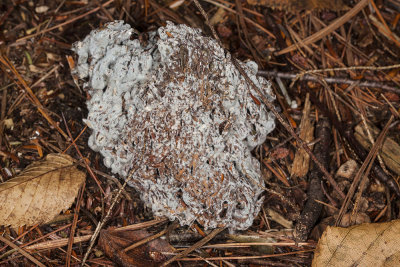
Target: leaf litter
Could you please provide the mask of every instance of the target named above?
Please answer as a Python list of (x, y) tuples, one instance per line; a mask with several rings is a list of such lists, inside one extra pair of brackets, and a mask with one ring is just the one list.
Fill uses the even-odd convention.
[(48, 154), (44, 160), (32, 163), (19, 174), (18, 176), (0, 184), (0, 225), (16, 227), (47, 223), (53, 219), (61, 212), (67, 210), (71, 206), (77, 195), (79, 189), (85, 180), (86, 176), (84, 172), (78, 170), (70, 156), (66, 155), (52, 154)]

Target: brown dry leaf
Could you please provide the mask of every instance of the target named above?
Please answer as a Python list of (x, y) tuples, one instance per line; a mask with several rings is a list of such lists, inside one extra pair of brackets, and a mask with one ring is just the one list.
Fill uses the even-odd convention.
[(48, 154), (44, 160), (36, 162), (30, 165), (16, 177), (0, 184), (0, 225), (16, 227), (27, 225), (41, 224), (51, 220), (62, 211), (68, 209), (72, 204), (77, 194), (80, 187), (85, 179), (86, 175), (75, 167), (71, 157), (67, 155), (57, 154)]
[(348, 228), (334, 227), (327, 227), (317, 245), (312, 266), (316, 267), (321, 266), (339, 267), (352, 266), (400, 266), (399, 256), (400, 246), (400, 220), (396, 220), (386, 223), (376, 223), (356, 225)]
[[(393, 171), (398, 175), (400, 175), (400, 145), (396, 141), (389, 137), (386, 137), (383, 144), (381, 151), (381, 155), (387, 167)], [(370, 142), (366, 131), (361, 123), (355, 127), (355, 131), (354, 135), (356, 138), (364, 148), (369, 150), (372, 146)], [(379, 135), (379, 131), (375, 126), (369, 125), (370, 130), (373, 137), (375, 138)]]
[(146, 243), (126, 252), (122, 250), (136, 242), (151, 236), (149, 232), (145, 230), (125, 231), (103, 230), (100, 232), (99, 245), (108, 257), (112, 258), (115, 262), (122, 266), (149, 267), (156, 266), (160, 266), (162, 262), (166, 261), (169, 258), (163, 253), (168, 253), (175, 252), (173, 248), (166, 240), (159, 238)]
[(299, 10), (325, 9), (329, 10), (338, 11), (347, 10), (348, 8), (343, 2), (342, 0), (284, 0), (246, 0), (251, 5), (263, 5), (274, 9), (294, 11)]

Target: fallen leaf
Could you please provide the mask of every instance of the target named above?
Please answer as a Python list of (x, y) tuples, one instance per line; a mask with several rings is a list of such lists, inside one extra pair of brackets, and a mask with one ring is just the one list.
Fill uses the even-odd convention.
[[(387, 137), (385, 139), (380, 153), (384, 162), (387, 166), (387, 167), (393, 171), (398, 175), (400, 175), (400, 146), (393, 138)], [(368, 135), (365, 129), (361, 123), (355, 127), (355, 131), (354, 135), (359, 143), (366, 149), (370, 150), (372, 146), (369, 140)], [(369, 125), (371, 135), (375, 138), (379, 135), (379, 131), (375, 126)]]
[(328, 266), (332, 267), (361, 266), (400, 266), (399, 256), (400, 246), (400, 242), (397, 241), (400, 239), (400, 219), (385, 223), (375, 223), (356, 225), (348, 228), (334, 227), (327, 227), (317, 245), (312, 266)]
[(370, 223), (371, 221), (369, 216), (363, 212), (360, 212), (356, 214), (348, 213), (344, 214), (341, 220), (340, 219), (340, 224), (339, 226), (343, 227), (347, 227), (353, 225), (359, 225), (363, 223)]
[(132, 249), (124, 253), (124, 249), (136, 242), (151, 236), (151, 233), (145, 230), (137, 230), (133, 231), (129, 230), (125, 231), (107, 230), (101, 230), (100, 236), (98, 244), (104, 251), (106, 255), (121, 266), (149, 267), (162, 265), (160, 263), (168, 260), (168, 256), (164, 254), (165, 252), (170, 253), (175, 251), (166, 240), (159, 238)]
[[(227, 237), (237, 242), (242, 243), (249, 243), (250, 246), (252, 242), (253, 243), (275, 243), (278, 241), (277, 240), (271, 237), (262, 237), (257, 234), (258, 235), (247, 234), (249, 235), (233, 234), (228, 234)], [(254, 246), (250, 248), (264, 254), (273, 254), (275, 250), (274, 246), (263, 245), (261, 246)]]
[(50, 221), (61, 212), (69, 208), (72, 204), (77, 194), (80, 187), (84, 181), (86, 176), (83, 172), (79, 171), (73, 164), (72, 158), (68, 155), (56, 154), (48, 154), (44, 160), (36, 162), (30, 165), (16, 177), (0, 184), (0, 225), (16, 227), (27, 225), (41, 224)]

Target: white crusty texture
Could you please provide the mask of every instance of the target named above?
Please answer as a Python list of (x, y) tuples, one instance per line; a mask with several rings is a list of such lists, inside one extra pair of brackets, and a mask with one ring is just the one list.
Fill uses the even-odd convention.
[[(87, 81), (84, 85), (90, 95), (87, 105), (89, 113), (85, 122), (93, 131), (89, 139), (89, 146), (104, 155), (104, 164), (115, 172), (126, 178), (130, 170), (137, 169), (130, 184), (139, 191), (144, 202), (151, 207), (156, 216), (167, 216), (170, 220), (178, 219), (182, 225), (190, 225), (196, 220), (206, 228), (226, 227), (232, 230), (239, 230), (248, 228), (259, 211), (262, 203), (261, 193), (264, 184), (261, 175), (259, 162), (251, 156), (251, 150), (264, 142), (267, 135), (275, 126), (273, 116), (256, 100), (257, 93), (248, 89), (245, 80), (231, 62), (231, 56), (220, 47), (215, 40), (202, 36), (200, 30), (170, 23), (154, 32), (149, 33), (147, 38), (135, 39), (132, 28), (120, 20), (108, 24), (103, 28), (92, 31), (83, 41), (74, 44), (73, 49), (79, 57), (74, 74)], [(262, 89), (270, 100), (274, 99), (269, 82), (260, 77), (256, 77), (257, 65), (253, 62), (240, 64), (254, 83)]]

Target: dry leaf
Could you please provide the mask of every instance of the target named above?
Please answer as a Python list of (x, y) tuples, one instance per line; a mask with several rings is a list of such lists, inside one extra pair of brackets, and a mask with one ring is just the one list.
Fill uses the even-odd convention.
[(166, 240), (159, 238), (151, 241), (126, 252), (122, 251), (127, 247), (138, 241), (139, 241), (152, 235), (145, 230), (125, 231), (101, 230), (98, 244), (102, 248), (106, 255), (121, 266), (128, 266), (145, 267), (160, 266), (160, 263), (165, 261), (169, 258), (163, 253), (170, 253), (175, 251)]
[(348, 228), (332, 227), (327, 227), (317, 245), (312, 266), (328, 266), (332, 267), (359, 266), (400, 266), (399, 256), (400, 246), (400, 220), (395, 220), (387, 223), (376, 223), (356, 225)]
[[(228, 234), (227, 237), (238, 243), (247, 243), (251, 246), (251, 243), (275, 243), (278, 241), (274, 238), (270, 237), (262, 237), (258, 234), (252, 234), (250, 233), (246, 235), (238, 234)], [(275, 251), (275, 246), (261, 245), (263, 246), (252, 246), (250, 247), (251, 249), (259, 252), (265, 254), (273, 254)]]
[[(387, 167), (393, 171), (398, 175), (400, 175), (400, 145), (396, 141), (389, 137), (386, 137), (385, 139), (380, 153)], [(370, 150), (372, 146), (370, 142), (366, 131), (361, 123), (355, 127), (355, 131), (354, 135), (363, 147)], [(370, 130), (373, 137), (375, 138), (379, 135), (379, 131), (375, 126), (369, 125)]]
[[(300, 132), (299, 137), (306, 142), (311, 142), (314, 138), (314, 123), (310, 119), (310, 111), (311, 105), (309, 99), (309, 94), (306, 95), (302, 117), (299, 128)], [(306, 153), (304, 149), (301, 148), (296, 151), (295, 157), (293, 161), (291, 172), (291, 177), (298, 177), (303, 178), (308, 173), (309, 169), (310, 155)], [(309, 146), (310, 150), (312, 150), (314, 146)]]
[(22, 172), (18, 176), (0, 184), (0, 225), (9, 225), (15, 227), (45, 223), (51, 220), (62, 211), (68, 209), (72, 204), (77, 194), (80, 187), (85, 179), (85, 174), (77, 169), (73, 164), (72, 158), (68, 155), (54, 154), (50, 154), (42, 161), (36, 162), (30, 165)]

